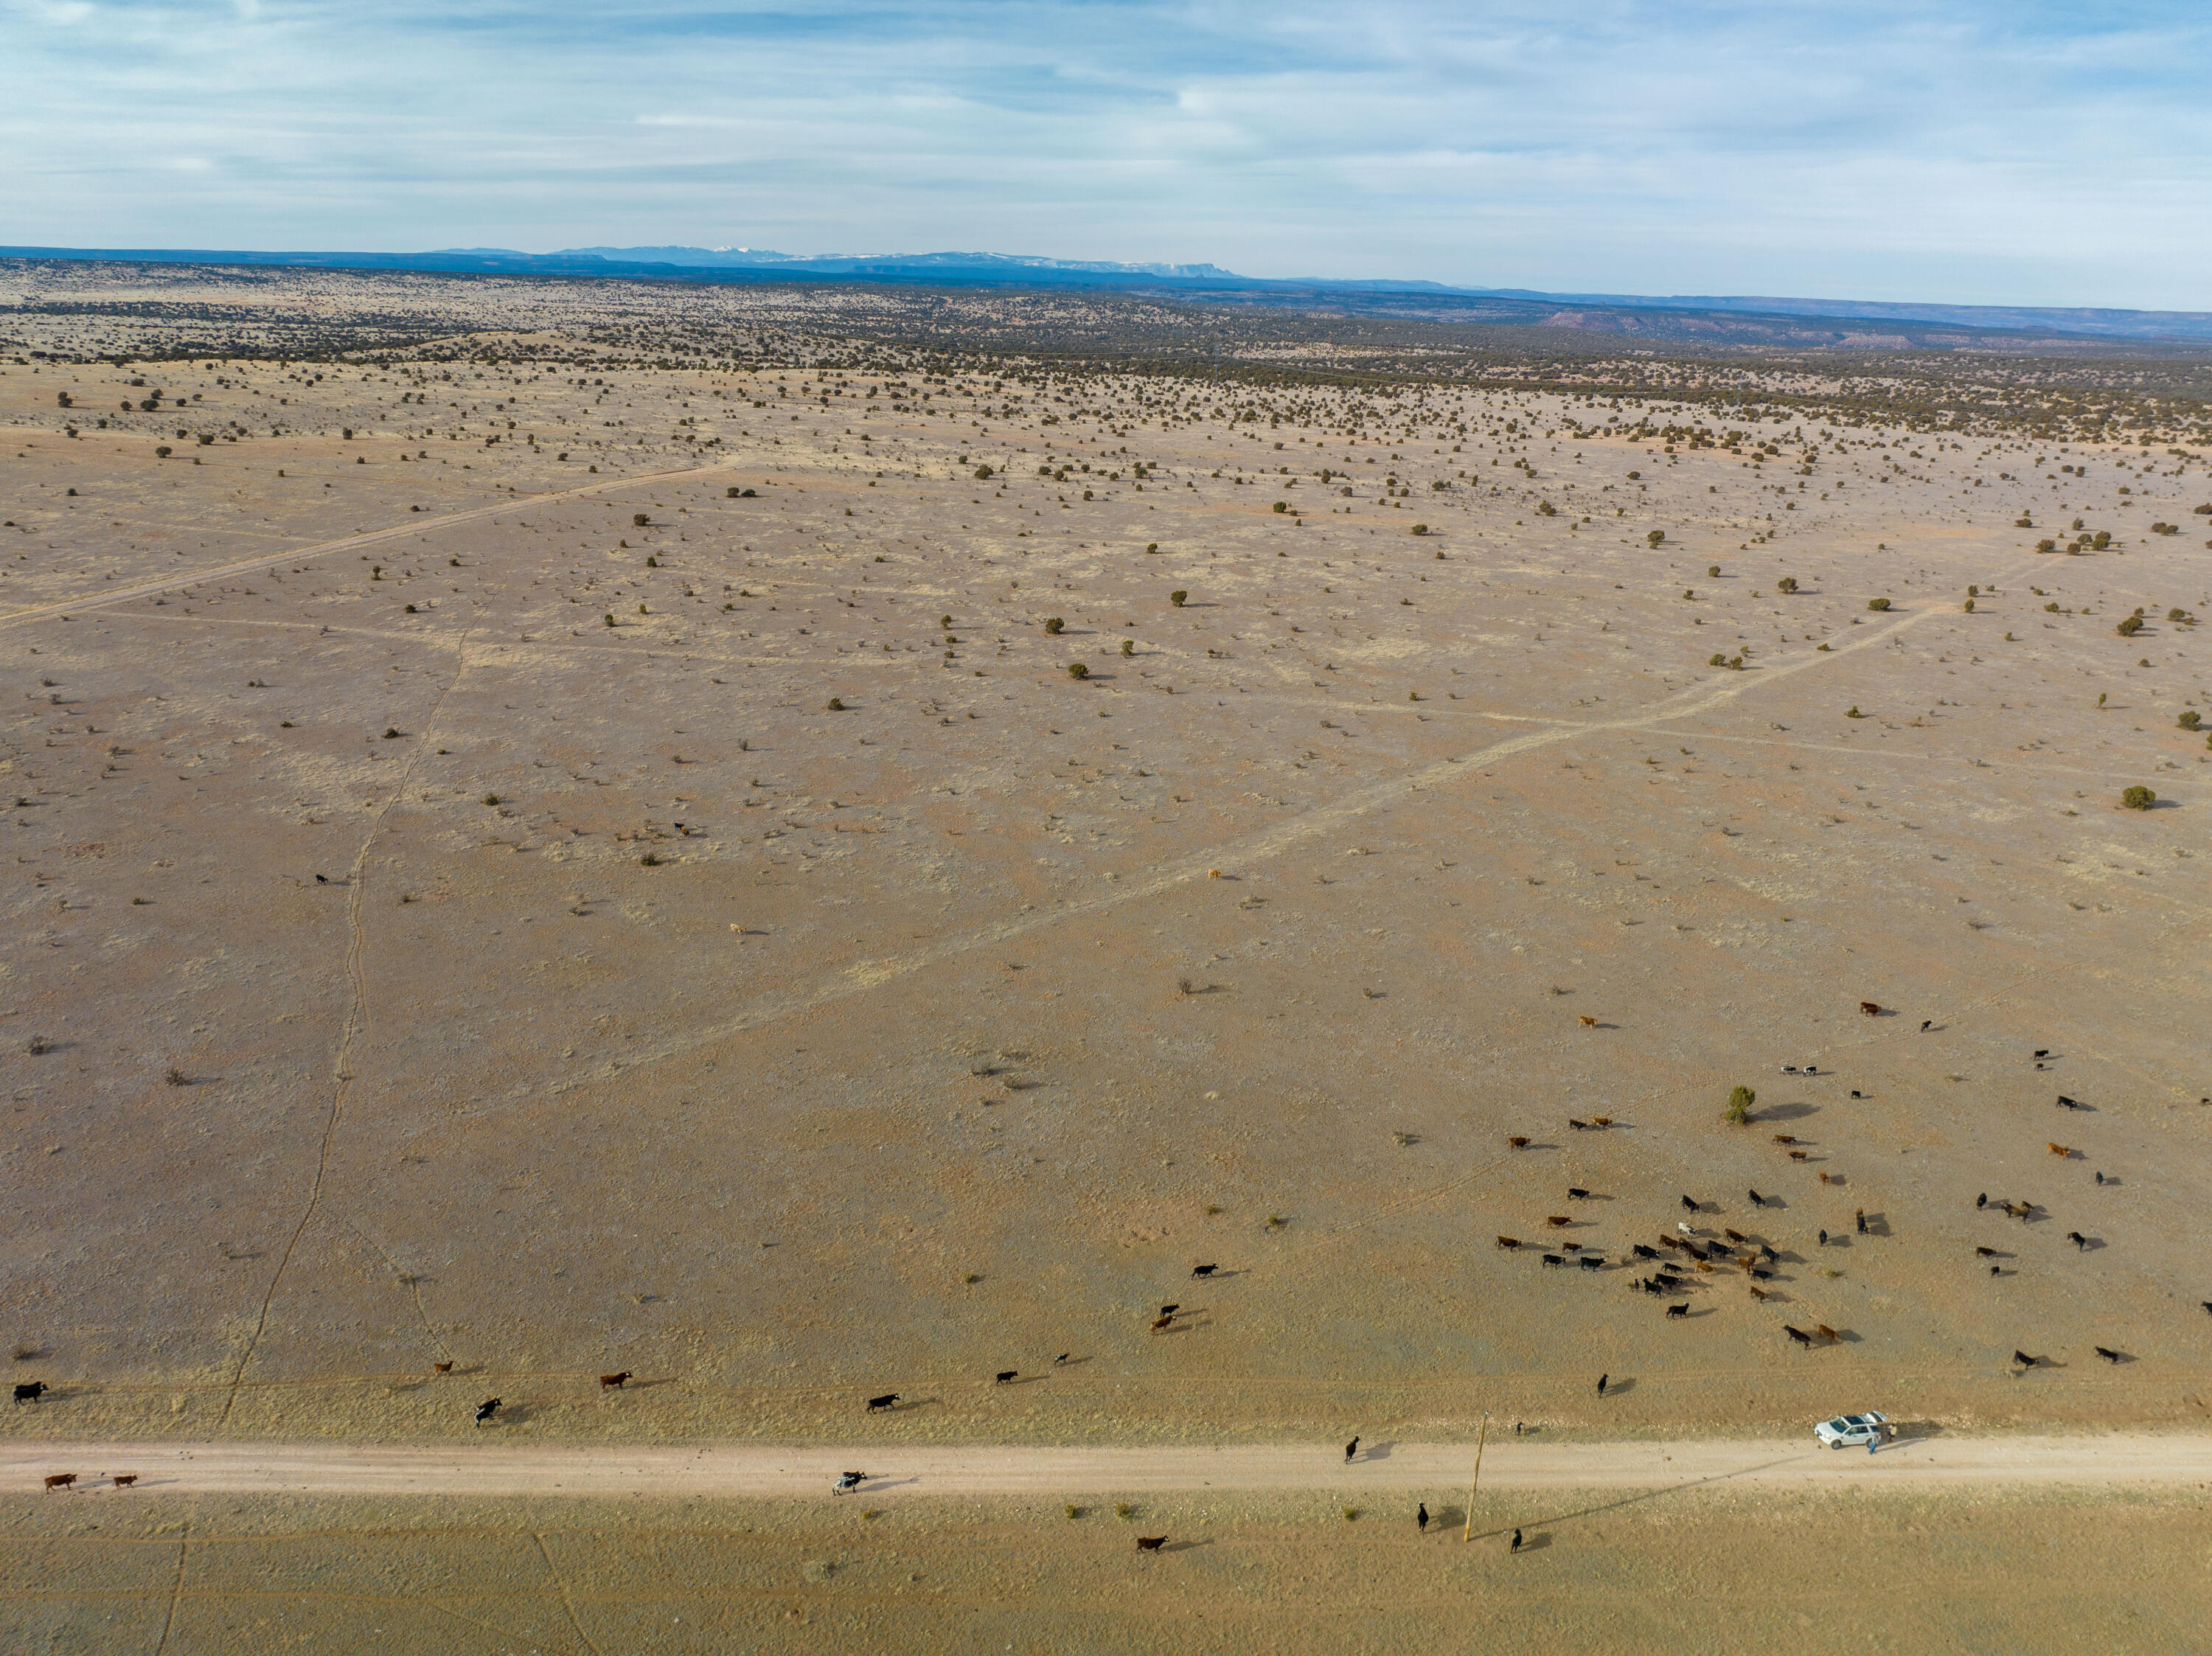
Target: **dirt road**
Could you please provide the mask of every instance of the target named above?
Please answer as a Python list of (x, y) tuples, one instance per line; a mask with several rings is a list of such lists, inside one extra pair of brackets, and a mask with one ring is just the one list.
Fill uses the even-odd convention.
[[(35, 1489), (46, 1475), (76, 1471), (85, 1489), (100, 1489), (114, 1472), (137, 1473), (137, 1491), (172, 1493), (617, 1496), (640, 1495), (727, 1497), (824, 1496), (840, 1472), (865, 1470), (870, 1495), (1026, 1494), (1076, 1496), (1196, 1490), (1448, 1490), (1464, 1488), (1473, 1465), (1473, 1446), (1374, 1442), (1349, 1464), (1329, 1445), (1098, 1448), (695, 1446), (586, 1448), (470, 1442), (445, 1447), (168, 1442), (11, 1445), (0, 1453), (0, 1488)], [(1487, 1445), (1481, 1471), (1485, 1488), (1585, 1489), (1724, 1483), (1797, 1485), (2085, 1485), (2212, 1483), (2212, 1437), (2133, 1435), (2095, 1437), (1908, 1438), (1877, 1454), (1820, 1449), (1808, 1436), (1796, 1440), (1547, 1444), (1507, 1437)]]

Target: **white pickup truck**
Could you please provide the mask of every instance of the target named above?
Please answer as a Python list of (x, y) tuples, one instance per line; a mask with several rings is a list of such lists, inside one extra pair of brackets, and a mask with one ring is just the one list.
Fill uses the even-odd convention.
[(1832, 1449), (1864, 1446), (1887, 1438), (1891, 1435), (1888, 1417), (1878, 1411), (1836, 1416), (1819, 1423), (1814, 1429), (1818, 1441)]

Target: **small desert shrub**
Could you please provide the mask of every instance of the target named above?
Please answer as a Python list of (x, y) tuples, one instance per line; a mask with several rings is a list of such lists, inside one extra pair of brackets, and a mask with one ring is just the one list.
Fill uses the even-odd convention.
[(1970, 584), (1967, 591), (1969, 597), (1978, 597), (1980, 594), (1980, 589), (1978, 584)]
[(384, 739), (400, 739), (403, 733), (396, 727), (388, 727), (383, 734)]
[(973, 474), (977, 480), (988, 480), (994, 475), (993, 467), (987, 464), (977, 466)]
[(1891, 601), (1885, 597), (1869, 599), (1867, 607), (1869, 611), (1886, 612), (1891, 608)]
[(494, 792), (488, 792), (482, 797), (481, 803), (486, 806), (497, 806), (501, 802), (500, 797)]
[(155, 452), (158, 459), (169, 458), (173, 451), (168, 446), (164, 445), (157, 446)]
[(972, 1285), (978, 1283), (983, 1279), (980, 1273), (970, 1272), (963, 1275), (963, 1280), (964, 1284)]
[(1972, 614), (1976, 608), (1976, 600), (1971, 597), (1963, 601), (1962, 609), (1964, 613)]
[(2190, 620), (2189, 613), (2179, 608), (2170, 608), (2166, 617), (2167, 622), (2172, 623), (2187, 623)]
[(1124, 1521), (1130, 1521), (1135, 1515), (1136, 1508), (1130, 1503), (1124, 1502), (1116, 1504), (1114, 1509), (1117, 1518)]
[(1728, 1100), (1724, 1117), (1731, 1125), (1744, 1125), (1749, 1123), (1756, 1096), (1754, 1089), (1739, 1084), (1733, 1088)]
[(1343, 1520), (1347, 1522), (1356, 1521), (1359, 1515), (1360, 1509), (1352, 1506), (1346, 1506), (1341, 1510)]
[(1416, 524), (1411, 527), (1411, 534), (1419, 537), (1425, 537), (1430, 532), (1428, 525), (1425, 524)]
[(1147, 543), (1146, 549), (1146, 554), (1156, 554), (1158, 549), (1158, 543)]
[(2116, 632), (2122, 637), (2132, 637), (2141, 630), (2143, 623), (2140, 616), (2131, 615), (2117, 624)]
[(1283, 500), (1278, 500), (1273, 504), (1272, 511), (1279, 514), (1286, 513), (1288, 510), (1287, 502)]
[(2147, 811), (2156, 803), (2156, 796), (2153, 790), (2142, 785), (2136, 785), (2124, 789), (2120, 800), (2124, 808)]
[(2038, 542), (2035, 549), (2038, 553), (2044, 554), (2054, 553), (2057, 549), (2057, 543), (2051, 539), (2046, 538)]
[(1721, 573), (1721, 566), (1716, 564), (1708, 567), (1708, 578), (1718, 578)]
[(2098, 531), (2092, 539), (2093, 549), (2102, 550), (2108, 549), (2112, 541), (2111, 531)]
[(832, 712), (838, 712), (846, 710), (846, 707), (841, 698), (833, 696), (825, 705), (825, 710)]
[(1071, 1521), (1079, 1520), (1083, 1515), (1084, 1508), (1074, 1503), (1068, 1503), (1064, 1507), (1065, 1517)]
[(1655, 529), (1648, 532), (1646, 537), (1648, 544), (1655, 548), (1665, 543), (1666, 537), (1663, 531)]
[(1067, 664), (1067, 672), (1071, 679), (1080, 680), (1087, 678), (1089, 671), (1087, 665), (1080, 662), (1073, 662)]
[(1714, 667), (1723, 667), (1726, 665), (1726, 658), (1723, 654), (1717, 652), (1710, 658), (1708, 665)]
[(26, 1051), (33, 1055), (44, 1055), (52, 1051), (52, 1043), (48, 1038), (40, 1034), (33, 1034), (26, 1044)]
[(1844, 716), (1850, 719), (1862, 719), (1867, 716), (1854, 704), (1847, 711)]
[(1784, 576), (1778, 583), (1778, 591), (1788, 594), (1793, 594), (1798, 591), (1798, 584), (1795, 577)]
[(652, 867), (659, 865), (660, 861), (656, 853), (648, 851), (639, 858), (638, 861), (641, 866)]
[(2018, 528), (2030, 528), (2033, 526), (2032, 518), (2025, 515), (2014, 520), (2014, 526)]
[(641, 513), (633, 514), (633, 525), (640, 528), (649, 526), (650, 523), (649, 514)]
[(1171, 605), (1179, 609), (1186, 605), (1188, 596), (1188, 590), (1178, 589), (1170, 592), (1169, 597)]
[(1048, 617), (1043, 624), (1045, 632), (1052, 635), (1060, 635), (1064, 630), (1064, 619), (1058, 616)]
[(2200, 729), (2202, 725), (2202, 716), (2197, 710), (2187, 710), (2178, 715), (2178, 726), (2182, 730), (2193, 732)]
[(1120, 652), (1124, 658), (1133, 658), (1134, 652), (1134, 641), (1125, 638), (1121, 643)]
[(180, 1088), (190, 1084), (190, 1077), (179, 1068), (172, 1065), (167, 1071), (164, 1077), (167, 1083), (172, 1087)]

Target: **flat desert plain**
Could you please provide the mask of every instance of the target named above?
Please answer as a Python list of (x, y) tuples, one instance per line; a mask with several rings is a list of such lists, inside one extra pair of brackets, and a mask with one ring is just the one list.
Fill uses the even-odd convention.
[[(1786, 416), (1754, 424), (1660, 399), (1451, 385), (1282, 385), (882, 354), (680, 368), (491, 335), (368, 360), (0, 364), (0, 646), (8, 667), (4, 1313), (15, 1380), (52, 1388), (8, 1419), (21, 1438), (471, 1441), (484, 1398), (510, 1440), (832, 1441), (878, 1461), (909, 1445), (1472, 1441), (1482, 1416), (1559, 1438), (1796, 1435), (1838, 1409), (1879, 1408), (1922, 1430), (2212, 1429), (2212, 1274), (2197, 1244), (2212, 1163), (2204, 963), (2204, 646), (2210, 482), (2194, 450)], [(1365, 1547), (1328, 1500), (1251, 1507), (1277, 1591), (1310, 1597)], [(2099, 1511), (2027, 1504), (2002, 1568), (2027, 1580)], [(492, 1647), (647, 1648), (566, 1623)], [(1010, 1561), (1036, 1514), (963, 1505)], [(1822, 1523), (1795, 1507), (1774, 1532), (1820, 1576)], [(101, 1647), (76, 1611), (38, 1624), (53, 1648)], [(23, 1562), (62, 1496), (17, 1502)], [(223, 1648), (218, 1617), (167, 1647)], [(1993, 1621), (2035, 1644), (2046, 1614)]]

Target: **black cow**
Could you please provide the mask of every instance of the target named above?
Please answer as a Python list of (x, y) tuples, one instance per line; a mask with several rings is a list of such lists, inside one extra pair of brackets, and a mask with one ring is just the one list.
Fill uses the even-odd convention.
[(2036, 1366), (2038, 1362), (2037, 1358), (2016, 1349), (2013, 1356), (2013, 1362), (2025, 1369)]
[(1192, 1271), (1192, 1277), (1200, 1278), (1211, 1277), (1218, 1268), (1217, 1264), (1194, 1265)]
[(1547, 1267), (1563, 1266), (1565, 1262), (1565, 1256), (1561, 1254), (1544, 1253), (1541, 1257), (1541, 1264)]
[(474, 1423), (479, 1427), (492, 1420), (502, 1404), (502, 1399), (495, 1397), (486, 1400), (478, 1405), (473, 1412)]
[(892, 1393), (869, 1398), (866, 1402), (866, 1412), (873, 1412), (878, 1410), (893, 1409), (900, 1400), (901, 1394)]
[(2087, 1237), (2078, 1231), (2069, 1231), (2065, 1238), (2077, 1246), (2077, 1252), (2086, 1251)]
[(1685, 1193), (1680, 1198), (1680, 1204), (1685, 1210), (1694, 1213), (1699, 1211), (1700, 1205), (1698, 1201)]
[(1018, 1370), (998, 1371), (994, 1375), (994, 1384), (1000, 1385), (1009, 1384), (1018, 1377)]
[(1580, 1268), (1589, 1271), (1602, 1270), (1604, 1264), (1602, 1255), (1585, 1255), (1578, 1259), (1577, 1263)]
[(1656, 1250), (1642, 1244), (1632, 1245), (1632, 1253), (1637, 1258), (1650, 1260), (1656, 1260), (1661, 1257)]
[(1590, 1193), (1588, 1190), (1577, 1187), (1569, 1187), (1566, 1192), (1570, 1198), (1576, 1199), (1589, 1199)]
[(1168, 1538), (1164, 1536), (1158, 1537), (1138, 1537), (1136, 1544), (1139, 1550), (1160, 1551)]
[(1666, 1308), (1666, 1315), (1669, 1318), (1686, 1317), (1689, 1308), (1686, 1305), (1674, 1305)]
[(1793, 1326), (1784, 1325), (1784, 1331), (1792, 1340), (1802, 1347), (1808, 1349), (1813, 1343), (1813, 1336)]
[(1753, 1188), (1747, 1192), (1754, 1208), (1763, 1208), (1765, 1200)]
[(2110, 1349), (2096, 1345), (2094, 1349), (2096, 1355), (2116, 1365), (2121, 1359), (2122, 1354)]
[(18, 1404), (29, 1402), (36, 1404), (49, 1388), (45, 1381), (33, 1381), (27, 1383), (18, 1383), (14, 1385), (14, 1402)]

